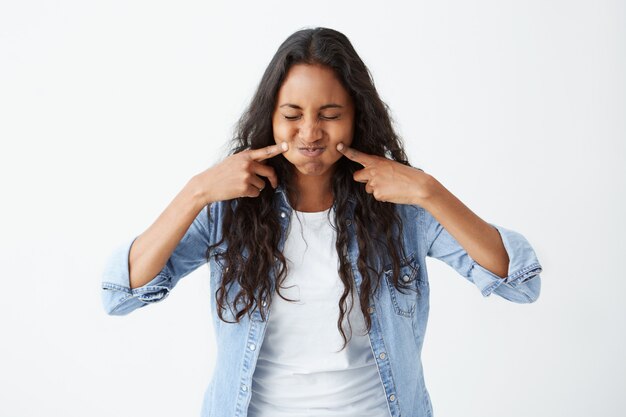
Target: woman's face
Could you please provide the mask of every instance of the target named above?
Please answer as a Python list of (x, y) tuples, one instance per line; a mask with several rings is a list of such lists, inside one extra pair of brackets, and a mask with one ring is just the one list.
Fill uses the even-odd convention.
[(332, 174), (331, 166), (343, 155), (335, 149), (339, 141), (346, 145), (351, 145), (353, 137), (354, 115), (353, 102), (348, 92), (342, 85), (332, 69), (319, 65), (296, 64), (291, 67), (278, 93), (277, 100), (272, 119), (274, 138), (277, 144), (286, 141), (289, 145), (289, 150), (282, 155), (295, 166), (297, 175), (326, 177)]

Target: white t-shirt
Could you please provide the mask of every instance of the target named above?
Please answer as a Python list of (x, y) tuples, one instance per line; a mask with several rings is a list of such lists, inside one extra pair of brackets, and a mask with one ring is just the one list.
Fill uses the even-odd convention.
[[(321, 212), (293, 212), (284, 251), (289, 270), (283, 286), (288, 288), (280, 291), (286, 298), (299, 301), (290, 303), (274, 293), (267, 328), (253, 376), (252, 395), (248, 411), (250, 417), (338, 416), (345, 417), (389, 417), (390, 413), (360, 309), (358, 295), (354, 293), (354, 305), (349, 317), (352, 328), (352, 338), (344, 350), (337, 353), (343, 343), (337, 324), (339, 313), (338, 303), (344, 287), (338, 273), (339, 261), (335, 246), (336, 234), (327, 218), (330, 210), (331, 220), (335, 211), (331, 209)], [(347, 338), (351, 333), (345, 315), (343, 328)]]

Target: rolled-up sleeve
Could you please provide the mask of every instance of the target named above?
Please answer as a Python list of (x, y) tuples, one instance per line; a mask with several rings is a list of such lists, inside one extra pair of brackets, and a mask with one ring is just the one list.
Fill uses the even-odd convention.
[(120, 245), (112, 252), (106, 260), (101, 282), (101, 290), (103, 309), (110, 315), (125, 315), (146, 305), (164, 300), (179, 280), (207, 262), (206, 255), (209, 244), (209, 206), (205, 206), (194, 220), (162, 269), (152, 280), (140, 287), (131, 289), (129, 275), (129, 255), (131, 246), (138, 236), (136, 236)]
[(422, 209), (423, 213), (425, 236), (425, 241), (428, 256), (441, 260), (453, 268), (462, 276), (475, 285), (485, 297), (494, 293), (507, 300), (518, 303), (532, 303), (538, 299), (541, 287), (541, 276), (542, 268), (532, 246), (524, 236), (517, 232), (492, 223), (488, 223), (497, 229), (501, 237), (509, 258), (508, 275), (504, 278), (499, 277), (476, 262), (447, 230), (426, 210)]

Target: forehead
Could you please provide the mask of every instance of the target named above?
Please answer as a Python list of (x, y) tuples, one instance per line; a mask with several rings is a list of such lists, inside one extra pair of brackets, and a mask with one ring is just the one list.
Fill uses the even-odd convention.
[(279, 90), (278, 95), (277, 106), (287, 102), (304, 106), (322, 105), (333, 102), (339, 104), (346, 105), (350, 104), (350, 97), (348, 92), (342, 85), (334, 71), (328, 67), (316, 64), (312, 65), (306, 64), (296, 64), (290, 68)]

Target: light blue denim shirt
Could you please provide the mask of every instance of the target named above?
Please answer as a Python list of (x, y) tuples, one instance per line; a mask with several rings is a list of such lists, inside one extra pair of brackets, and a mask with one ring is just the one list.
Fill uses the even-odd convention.
[[(433, 409), (423, 375), (421, 354), (429, 312), (429, 284), (425, 258), (429, 256), (443, 261), (476, 286), (484, 297), (494, 294), (516, 303), (532, 303), (539, 297), (541, 283), (540, 274), (542, 268), (530, 243), (520, 233), (492, 224), (499, 231), (510, 260), (507, 278), (501, 278), (476, 263), (460, 245), (427, 210), (417, 205), (395, 205), (403, 222), (403, 241), (407, 256), (402, 262), (400, 279), (413, 290), (401, 292), (392, 285), (390, 268), (383, 268), (379, 290), (372, 296), (367, 310), (372, 320), (370, 342), (386, 397), (390, 417), (432, 417)], [(205, 206), (195, 219), (163, 268), (155, 278), (140, 288), (130, 289), (128, 259), (130, 248), (136, 237), (119, 247), (108, 259), (102, 279), (102, 300), (105, 311), (111, 315), (125, 315), (137, 309), (165, 299), (179, 280), (206, 263), (206, 248), (220, 239), (222, 219), (227, 205), (222, 201)], [(267, 321), (262, 321), (258, 308), (249, 316), (245, 314), (238, 325), (219, 321), (214, 300), (212, 304), (212, 316), (218, 350), (215, 371), (204, 395), (201, 417), (246, 417), (251, 395), (251, 383), (260, 347), (263, 342)], [(282, 229), (282, 236), (279, 249), (283, 249), (292, 209), (282, 186), (275, 189), (275, 202)], [(359, 291), (362, 278), (357, 268), (358, 248), (355, 229), (350, 215), (344, 220), (350, 235), (346, 256), (351, 265), (356, 286)], [(222, 273), (222, 265), (216, 261), (215, 252), (226, 249), (223, 244), (212, 252), (209, 261), (211, 295), (216, 293)], [(228, 299), (230, 303), (240, 288), (236, 283), (229, 290)], [(230, 321), (234, 321), (234, 316), (230, 310), (223, 314)], [(350, 198), (352, 214), (356, 200)]]

